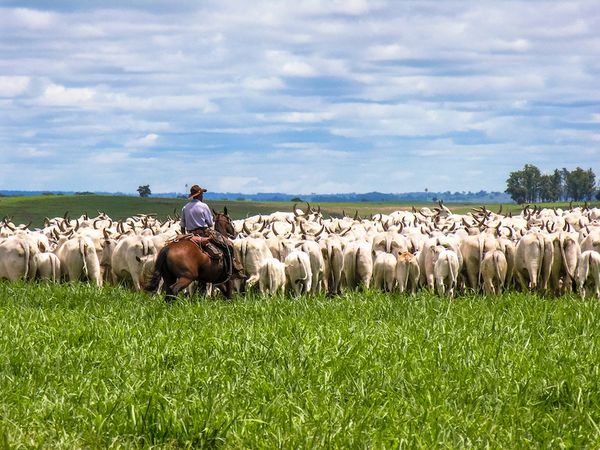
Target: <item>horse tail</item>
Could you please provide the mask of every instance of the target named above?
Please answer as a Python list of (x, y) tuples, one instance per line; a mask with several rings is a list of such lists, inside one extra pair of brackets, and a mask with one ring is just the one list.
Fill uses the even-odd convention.
[(158, 255), (155, 264), (154, 271), (149, 281), (144, 285), (144, 290), (148, 292), (157, 292), (163, 273), (168, 254), (169, 248), (170, 247), (166, 246), (161, 249)]

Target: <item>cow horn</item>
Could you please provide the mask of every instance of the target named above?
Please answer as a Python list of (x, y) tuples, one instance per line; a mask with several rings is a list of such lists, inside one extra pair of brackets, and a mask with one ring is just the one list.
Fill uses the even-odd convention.
[(497, 213), (497, 215), (500, 215), (502, 213), (503, 205), (501, 204)]
[(321, 209), (320, 205), (318, 205), (317, 212), (319, 214), (321, 214)]
[(344, 217), (346, 217), (345, 212), (346, 211), (342, 210), (342, 217), (346, 218)]
[(106, 228), (104, 229), (103, 230), (103, 236), (104, 234), (105, 239), (109, 239), (109, 234)]
[(76, 220), (76, 225), (74, 229), (76, 231), (78, 230), (80, 225), (78, 220)]
[(572, 205), (573, 201), (570, 201), (569, 204), (569, 209), (572, 210)]
[(251, 232), (247, 226), (246, 221), (244, 220), (242, 228), (244, 232), (248, 235), (252, 233)]
[(66, 220), (68, 216), (68, 211), (66, 211), (63, 216), (63, 219)]
[(403, 229), (404, 231), (404, 226), (405, 226), (403, 221), (401, 221), (399, 225), (400, 228), (399, 229), (398, 233), (402, 233)]
[(417, 211), (414, 205), (411, 205), (412, 211), (414, 213), (418, 212)]
[(323, 225), (320, 231), (313, 235), (316, 237), (319, 237), (317, 236), (321, 235), (325, 228), (325, 225)]
[(260, 229), (259, 232), (263, 232), (266, 227), (267, 227), (268, 223), (267, 221), (264, 221), (263, 224)]
[(272, 230), (275, 235), (275, 236), (279, 236), (279, 234), (276, 229), (275, 222), (274, 222), (271, 227)]
[(384, 230), (384, 231), (388, 231), (388, 224), (387, 220), (384, 224), (382, 221), (382, 226)]
[(294, 234), (295, 232), (295, 222), (293, 222), (291, 223), (292, 227), (290, 233)]
[(513, 237), (513, 232), (512, 227), (506, 226), (503, 227), (506, 228), (509, 230), (509, 238), (512, 239)]
[(566, 220), (565, 223), (563, 227), (563, 231), (569, 231), (569, 224)]
[(354, 216), (354, 220), (360, 220), (360, 218), (358, 214), (358, 210), (357, 209)]

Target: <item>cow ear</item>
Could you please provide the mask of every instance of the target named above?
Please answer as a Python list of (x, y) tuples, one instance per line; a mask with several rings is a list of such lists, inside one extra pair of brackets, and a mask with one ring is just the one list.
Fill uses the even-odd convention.
[(136, 255), (136, 260), (139, 262), (141, 262), (141, 258), (140, 257)]
[(41, 242), (38, 242), (38, 248), (40, 251), (40, 252), (44, 253), (46, 250), (46, 248), (43, 242), (39, 241)]

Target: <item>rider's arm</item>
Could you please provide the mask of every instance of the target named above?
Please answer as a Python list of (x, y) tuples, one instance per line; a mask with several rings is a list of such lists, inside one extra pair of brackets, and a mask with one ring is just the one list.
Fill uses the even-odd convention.
[(182, 209), (181, 216), (180, 227), (181, 225), (181, 233), (184, 234), (186, 233), (185, 222), (185, 216), (184, 209)]
[(208, 207), (209, 206), (207, 206), (204, 213), (205, 217), (205, 220), (208, 227), (213, 227), (214, 223), (212, 213)]

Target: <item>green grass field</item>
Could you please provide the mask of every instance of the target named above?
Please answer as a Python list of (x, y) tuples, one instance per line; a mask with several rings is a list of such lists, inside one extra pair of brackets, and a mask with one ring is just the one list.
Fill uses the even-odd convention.
[[(53, 217), (62, 216), (68, 210), (70, 217), (78, 217), (86, 212), (91, 216), (96, 216), (99, 210), (105, 212), (115, 219), (124, 219), (139, 213), (154, 213), (163, 219), (180, 211), (181, 207), (186, 203), (186, 199), (128, 197), (110, 196), (85, 196), (65, 195), (57, 196), (0, 197), (0, 218), (11, 215), (16, 224), (32, 221), (34, 226), (43, 226), (44, 217)], [(220, 211), (226, 205), (233, 219), (240, 219), (255, 214), (269, 214), (275, 211), (292, 211), (293, 203), (289, 202), (208, 201), (209, 206)], [(400, 209), (411, 210), (412, 203), (362, 203), (325, 203), (320, 206), (324, 216), (340, 216), (344, 213), (353, 216), (356, 210), (363, 217), (379, 213), (388, 213)], [(454, 213), (467, 213), (475, 204), (447, 204)], [(520, 205), (503, 205), (503, 213), (522, 211)], [(418, 208), (425, 206), (433, 208), (435, 203), (418, 203), (414, 205)], [(499, 209), (499, 205), (487, 205), (495, 212)], [(567, 202), (545, 206), (568, 206)], [(305, 208), (307, 204), (298, 204), (299, 207)]]
[(600, 443), (600, 303), (568, 297), (552, 300), (512, 292), (499, 298), (463, 297), (450, 301), (424, 293), (414, 298), (370, 292), (329, 299), (322, 297), (301, 299), (245, 297), (228, 302), (221, 300), (182, 300), (167, 306), (161, 299), (112, 287), (96, 289), (86, 285), (32, 285), (0, 283), (0, 446), (7, 448), (207, 447), (246, 448), (466, 447), (521, 448), (597, 447)]

